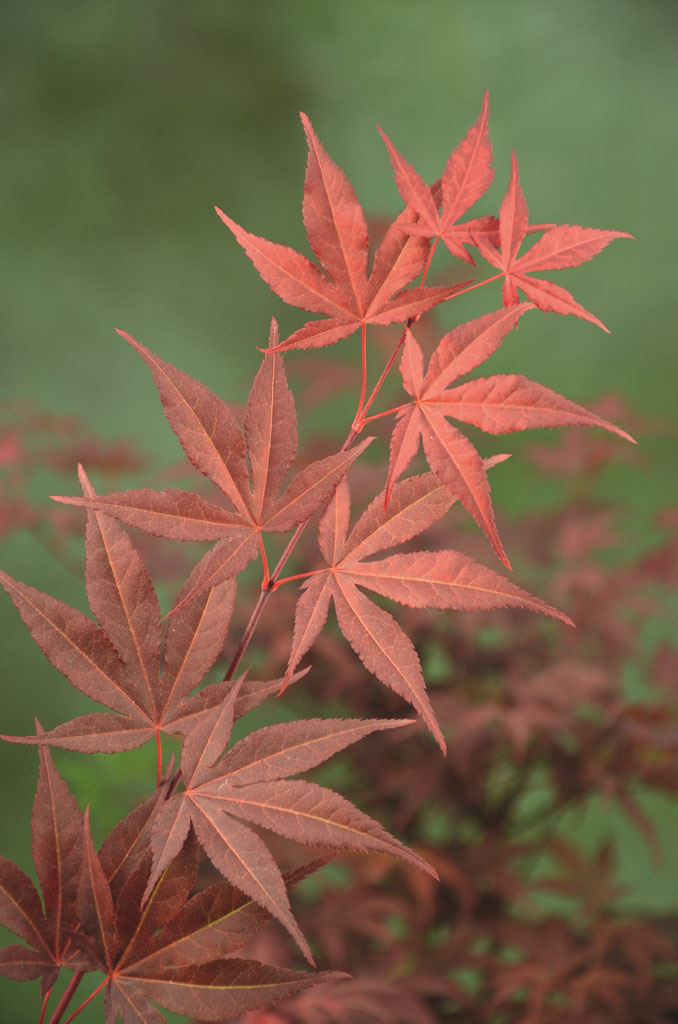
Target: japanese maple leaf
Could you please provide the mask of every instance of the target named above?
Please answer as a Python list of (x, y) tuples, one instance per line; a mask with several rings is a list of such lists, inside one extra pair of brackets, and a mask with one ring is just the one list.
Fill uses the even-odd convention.
[[(416, 170), (399, 152), (383, 130), (378, 128), (387, 148), (393, 169), (396, 186), (406, 206), (418, 216), (409, 218), (402, 228), (409, 234), (443, 241), (453, 256), (475, 266), (475, 261), (467, 249), (468, 245), (478, 246), (477, 237), (482, 236), (494, 244), (498, 238), (499, 222), (494, 216), (484, 216), (459, 224), (458, 220), (483, 196), (493, 181), (492, 150), (488, 129), (489, 117), (489, 92), (486, 91), (479, 117), (450, 156), (439, 181), (429, 187)], [(539, 232), (552, 225), (527, 225), (527, 233)]]
[[(87, 814), (81, 830), (83, 853), (81, 871), (73, 907), (79, 920), (72, 939), (78, 951), (77, 970), (103, 972), (105, 977), (98, 990), (104, 989), (106, 1021), (112, 1024), (120, 1017), (124, 1024), (160, 1024), (166, 1019), (155, 1007), (155, 1002), (175, 1013), (206, 1020), (221, 1020), (274, 1002), (316, 983), (346, 977), (338, 973), (302, 973), (232, 956), (270, 921), (270, 915), (223, 880), (189, 898), (197, 876), (199, 845), (192, 834), (182, 851), (164, 870), (142, 903), (151, 868), (150, 825), (154, 818), (141, 806), (119, 825), (98, 854), (91, 839)], [(318, 867), (322, 860), (285, 875), (283, 883), (285, 891)]]
[(626, 432), (547, 388), (520, 375), (498, 375), (473, 380), (453, 388), (447, 386), (472, 371), (498, 349), (508, 332), (516, 325), (523, 314), (534, 307), (532, 303), (523, 303), (473, 320), (444, 335), (431, 358), (428, 369), (424, 375), (422, 352), (411, 331), (407, 330), (400, 368), (404, 387), (413, 400), (400, 408), (392, 437), (386, 496), (387, 502), (394, 483), (405, 470), (418, 450), (421, 438), (430, 467), (472, 516), (487, 536), (499, 557), (511, 568), (497, 532), (487, 476), (481, 457), (473, 445), (446, 417), (452, 417), (493, 434), (502, 434), (540, 427), (558, 427), (578, 424), (602, 427), (632, 441)]
[(308, 144), (308, 154), (303, 203), (303, 217), (309, 244), (322, 269), (291, 248), (268, 241), (246, 231), (217, 207), (217, 214), (230, 229), (264, 280), (284, 302), (314, 313), (325, 314), (328, 318), (307, 323), (281, 344), (286, 349), (315, 348), (335, 343), (369, 324), (387, 325), (412, 319), (458, 292), (464, 285), (406, 288), (424, 268), (429, 249), (428, 239), (407, 234), (408, 225), (417, 221), (417, 213), (407, 210), (391, 225), (376, 253), (371, 272), (367, 273), (369, 237), (363, 210), (346, 175), (331, 159), (318, 139), (307, 116), (302, 113), (301, 118)]
[[(191, 463), (217, 486), (228, 503), (228, 509), (187, 490), (169, 489), (160, 492), (146, 489), (83, 498), (54, 496), (58, 502), (96, 509), (150, 534), (176, 540), (217, 541), (216, 546), (201, 559), (173, 612), (178, 612), (206, 588), (218, 586), (244, 569), (259, 553), (262, 531), (286, 532), (307, 519), (328, 500), (341, 476), (372, 440), (368, 438), (352, 448), (313, 462), (297, 474), (281, 494), (277, 494), (295, 456), (298, 444), (296, 415), (293, 397), (287, 384), (281, 356), (271, 353), (266, 354), (249, 395), (245, 414), (244, 435), (228, 405), (206, 387), (159, 358), (124, 332), (118, 332), (146, 360), (158, 388), (166, 417)], [(278, 335), (275, 320), (271, 326), (270, 344), (275, 345)]]
[(206, 712), (185, 740), (181, 760), (181, 775), (186, 789), (171, 796), (157, 817), (153, 832), (153, 867), (146, 894), (183, 847), (191, 823), (199, 841), (213, 864), (226, 878), (282, 922), (310, 960), (310, 952), (292, 914), (281, 874), (263, 841), (237, 818), (268, 828), (298, 842), (341, 849), (386, 852), (410, 861), (431, 873), (433, 869), (339, 795), (320, 786), (302, 781), (288, 781), (285, 777), (311, 768), (373, 731), (402, 727), (410, 722), (385, 720), (307, 720), (265, 727), (247, 736), (221, 757), (230, 737), (239, 688), (237, 684), (221, 707)]
[(571, 624), (567, 616), (457, 551), (419, 551), (393, 555), (377, 560), (367, 560), (371, 555), (411, 539), (438, 520), (451, 506), (454, 499), (433, 473), (405, 480), (394, 487), (389, 505), (385, 507), (383, 493), (374, 499), (349, 533), (350, 497), (347, 482), (342, 480), (320, 521), (319, 545), (327, 565), (303, 585), (304, 591), (297, 604), (293, 641), (287, 672), (292, 672), (321, 630), (327, 618), (330, 600), (334, 602), (339, 627), (368, 670), (414, 706), (444, 751), (446, 745), (426, 692), (420, 661), (412, 643), (392, 616), (369, 600), (358, 587), (365, 587), (408, 606), (466, 610), (482, 610), (512, 606), (538, 611)]
[[(112, 752), (136, 748), (160, 733), (185, 734), (199, 713), (222, 702), (232, 688), (230, 680), (210, 685), (190, 697), (221, 653), (232, 613), (236, 586), (230, 578), (210, 589), (203, 588), (197, 598), (187, 605), (182, 596), (193, 589), (194, 570), (175, 601), (176, 614), (171, 616), (163, 639), (160, 608), (147, 568), (122, 527), (107, 515), (89, 510), (86, 538), (86, 583), (90, 604), (100, 626), (72, 607), (0, 572), (0, 581), (12, 599), (23, 620), (50, 662), (81, 692), (118, 713), (113, 715), (97, 712), (77, 718), (35, 737), (1, 737), (15, 743), (48, 744), (84, 752)], [(280, 682), (247, 681), (242, 686), (235, 714), (239, 717), (279, 690)], [(82, 470), (81, 478), (86, 495), (95, 494)]]
[(82, 815), (74, 798), (53, 764), (49, 751), (40, 747), (40, 768), (31, 824), (33, 862), (42, 893), (44, 908), (34, 884), (22, 870), (4, 857), (0, 857), (0, 924), (25, 941), (29, 945), (10, 945), (0, 950), (0, 975), (17, 980), (28, 980), (41, 977), (43, 995), (51, 988), (61, 966), (69, 964), (70, 933), (78, 924), (75, 902), (82, 856)]
[(477, 234), (496, 233), (498, 223), (495, 217), (482, 217), (460, 224), (456, 223), (486, 192), (493, 180), (492, 149), (488, 131), (489, 115), (489, 92), (485, 92), (481, 114), (451, 155), (442, 173), (439, 187), (430, 188), (411, 164), (404, 159), (380, 127), (379, 130), (386, 145), (393, 168), (396, 185), (405, 204), (418, 215), (418, 220), (407, 227), (408, 233), (418, 236), (441, 238), (454, 257), (474, 265), (474, 261), (466, 246), (470, 244), (476, 245)]
[(634, 237), (625, 232), (585, 228), (573, 225), (556, 225), (548, 229), (529, 251), (520, 256), (519, 251), (528, 229), (528, 207), (520, 185), (517, 161), (514, 153), (512, 157), (512, 171), (507, 191), (500, 208), (499, 221), (499, 247), (488, 237), (478, 232), (475, 243), (485, 259), (504, 274), (503, 301), (505, 306), (512, 306), (519, 302), (518, 289), (538, 308), (544, 311), (576, 316), (589, 321), (608, 331), (602, 322), (578, 303), (568, 291), (552, 282), (531, 276), (535, 273), (573, 267), (592, 259), (614, 239)]

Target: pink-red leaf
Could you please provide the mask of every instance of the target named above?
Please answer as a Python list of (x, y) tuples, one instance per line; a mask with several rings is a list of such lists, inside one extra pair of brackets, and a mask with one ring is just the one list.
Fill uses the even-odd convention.
[[(526, 276), (534, 272), (574, 267), (593, 258), (611, 241), (618, 238), (633, 238), (629, 233), (586, 228), (569, 225), (541, 225), (528, 228), (528, 208), (520, 184), (517, 161), (513, 153), (510, 181), (500, 209), (498, 238), (501, 252), (497, 249), (495, 238), (478, 232), (475, 240), (482, 254), (491, 265), (504, 273), (503, 294), (504, 306), (512, 306), (518, 302), (518, 287), (540, 310), (567, 315), (574, 315), (591, 322), (607, 331), (603, 323), (583, 307), (563, 288), (550, 282)], [(546, 227), (544, 235), (523, 255), (519, 256), (519, 250), (528, 231)]]
[(410, 723), (396, 720), (359, 720), (313, 719), (297, 723), (283, 723), (261, 728), (236, 744), (217, 765), (219, 779), (231, 785), (243, 785), (255, 782), (268, 782), (314, 768), (331, 756), (373, 732), (394, 729)]
[(428, 245), (425, 239), (410, 240), (406, 236), (408, 225), (413, 224), (413, 211), (405, 211), (388, 232), (377, 253), (372, 274), (367, 274), (368, 235), (363, 211), (346, 176), (331, 159), (319, 141), (308, 118), (301, 114), (309, 150), (303, 213), (310, 245), (326, 274), (294, 250), (248, 233), (217, 207), (217, 213), (243, 248), (264, 280), (285, 302), (313, 312), (326, 314), (330, 319), (306, 324), (283, 342), (279, 349), (315, 348), (335, 343), (368, 323), (388, 324), (414, 317), (452, 296), (463, 286), (419, 288), (394, 294), (415, 277), (424, 266)]

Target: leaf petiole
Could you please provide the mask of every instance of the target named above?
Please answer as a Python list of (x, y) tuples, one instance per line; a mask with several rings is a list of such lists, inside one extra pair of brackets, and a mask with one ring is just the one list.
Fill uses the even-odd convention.
[(66, 1020), (63, 1024), (70, 1024), (79, 1014), (110, 982), (110, 978), (106, 977), (100, 984), (76, 1009)]
[(64, 1013), (84, 975), (84, 971), (79, 971), (74, 974), (57, 1005), (50, 1019), (49, 1024), (59, 1024)]

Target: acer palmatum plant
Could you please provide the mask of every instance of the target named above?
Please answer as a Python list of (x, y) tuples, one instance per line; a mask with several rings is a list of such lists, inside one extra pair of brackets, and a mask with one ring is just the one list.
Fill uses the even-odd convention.
[[(507, 455), (484, 459), (451, 419), (500, 435), (535, 427), (596, 426), (633, 440), (608, 420), (519, 375), (496, 375), (457, 383), (495, 352), (522, 317), (543, 311), (574, 315), (606, 329), (562, 287), (532, 275), (582, 264), (625, 233), (530, 223), (515, 160), (499, 214), (461, 220), (485, 194), (493, 179), (487, 94), (479, 118), (450, 156), (439, 181), (429, 188), (384, 135), (404, 210), (387, 228), (368, 271), (369, 230), (353, 189), (302, 115), (309, 150), (302, 215), (316, 263), (287, 247), (256, 236), (217, 211), (273, 291), (288, 304), (320, 315), (281, 341), (274, 321), (241, 424), (216, 394), (120, 331), (151, 370), (167, 418), (191, 464), (215, 486), (212, 492), (144, 489), (97, 495), (81, 466), (82, 496), (56, 499), (87, 510), (85, 583), (94, 619), (2, 573), (0, 578), (26, 625), (51, 663), (79, 690), (114, 713), (96, 712), (9, 742), (38, 745), (40, 772), (32, 822), (34, 864), (43, 899), (27, 875), (8, 860), (0, 860), (0, 922), (25, 941), (0, 952), (0, 972), (18, 980), (42, 978), (40, 1022), (70, 1021), (101, 991), (107, 1022), (161, 1022), (156, 1005), (199, 1020), (232, 1020), (324, 982), (343, 1020), (371, 1019), (365, 1005), (397, 1006), (397, 991), (376, 977), (346, 982), (341, 972), (301, 971), (235, 955), (274, 917), (285, 927), (312, 967), (312, 950), (291, 908), (288, 891), (324, 859), (283, 874), (258, 829), (321, 849), (395, 856), (420, 878), (444, 876), (447, 864), (409, 848), (331, 788), (287, 777), (314, 768), (369, 734), (382, 733), (385, 756), (406, 748), (385, 741), (413, 720), (313, 718), (260, 728), (229, 747), (234, 720), (306, 675), (296, 670), (323, 630), (332, 602), (340, 629), (367, 670), (414, 709), (441, 749), (437, 752), (419, 736), (409, 740), (427, 752), (418, 786), (448, 765), (464, 786), (470, 739), (491, 717), (477, 717), (457, 740), (454, 715), (440, 714), (429, 700), (418, 652), (405, 628), (363, 590), (414, 609), (473, 610), (524, 608), (572, 625), (568, 616), (455, 548), (412, 549), (413, 538), (439, 523), (456, 501), (472, 516), (505, 566), (511, 569), (495, 521), (487, 471)], [(355, 417), (339, 450), (292, 469), (297, 453), (297, 414), (283, 364), (286, 353), (333, 344), (360, 333), (360, 381)], [(157, 746), (156, 792), (130, 812), (96, 851), (88, 822), (51, 761), (49, 746), (89, 753), (126, 751), (152, 740)], [(215, 542), (186, 579), (165, 622), (145, 563), (120, 523), (172, 540)], [(279, 590), (303, 580), (289, 634), (287, 671), (269, 682), (236, 675), (265, 609)], [(502, 280), (504, 307), (448, 331), (433, 348), (427, 367), (414, 328), (423, 313), (464, 293)], [(222, 651), (236, 602), (236, 579), (255, 559), (261, 562), (261, 586), (222, 681), (199, 688)], [(367, 509), (352, 522), (347, 472), (370, 444), (367, 425), (393, 416), (389, 458), (371, 466)], [(441, 240), (454, 258), (475, 267), (473, 249), (499, 273), (431, 288), (425, 281)], [(415, 994), (402, 988), (399, 1012), (409, 1005), (410, 1020), (432, 1018), (419, 996), (455, 994), (441, 964)], [(375, 366), (367, 326), (400, 325), (400, 335), (383, 366)], [(308, 547), (304, 533), (317, 516), (319, 553), (292, 575), (282, 575), (290, 558)], [(405, 394), (400, 405), (374, 412), (384, 384), (399, 368)], [(518, 725), (505, 718), (509, 738), (520, 747), (549, 714), (548, 698), (544, 710)], [(526, 982), (507, 969), (495, 981), (489, 1014)], [(374, 778), (375, 795), (387, 794), (404, 762), (385, 758)], [(163, 759), (163, 734), (185, 738), (178, 769)], [(76, 988), (88, 971), (104, 976), (91, 995), (73, 1010)], [(431, 471), (402, 479), (421, 443)], [(394, 802), (396, 825), (406, 828), (413, 789)], [(196, 880), (204, 856), (223, 877), (206, 888)], [(50, 1013), (50, 996), (62, 969), (72, 976)], [(307, 1019), (322, 1020), (322, 1005), (311, 1001)], [(526, 253), (518, 255), (527, 233), (541, 233)], [(362, 707), (361, 695), (348, 691), (343, 698)], [(458, 747), (445, 756), (447, 735)]]

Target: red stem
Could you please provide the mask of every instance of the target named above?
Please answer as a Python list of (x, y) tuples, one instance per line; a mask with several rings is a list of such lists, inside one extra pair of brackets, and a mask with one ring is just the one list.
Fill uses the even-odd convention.
[(354, 423), (360, 421), (362, 414), (366, 391), (367, 379), (367, 363), (366, 340), (366, 323), (363, 319), (361, 326), (361, 362), (362, 366), (361, 385), (361, 389), (357, 411), (354, 419)]
[(392, 415), (407, 407), (410, 403), (405, 403), (380, 413), (361, 419), (361, 427), (364, 427), (368, 423), (384, 417)]
[(101, 983), (78, 1007), (67, 1019), (63, 1024), (70, 1024), (75, 1018), (109, 983), (110, 978), (106, 977)]
[(80, 971), (74, 974), (57, 1005), (48, 1024), (58, 1024), (84, 975), (84, 972)]
[(157, 727), (155, 733), (156, 738), (157, 758), (156, 788), (160, 787), (162, 779), (162, 747), (161, 730)]
[(46, 1013), (47, 1007), (48, 1002), (52, 992), (54, 986), (52, 984), (47, 991), (43, 999), (41, 1007), (41, 1011), (38, 1024), (43, 1024)]
[(261, 590), (258, 599), (247, 626), (230, 664), (226, 674), (223, 680), (231, 680), (247, 648), (267, 600), (268, 597), (272, 591), (271, 586), (274, 577), (270, 576), (267, 588)]
[(262, 584), (262, 589), (267, 589), (269, 578), (269, 568), (264, 544), (262, 534), (259, 532), (259, 544), (260, 550), (264, 571), (264, 578)]
[(420, 286), (424, 286), (428, 272), (432, 263), (433, 258), (441, 237), (439, 234), (433, 241), (422, 275)]
[(294, 581), (310, 577), (316, 575), (323, 570), (313, 570), (308, 572), (303, 573), (283, 578), (277, 580), (272, 589), (274, 591), (284, 584)]

